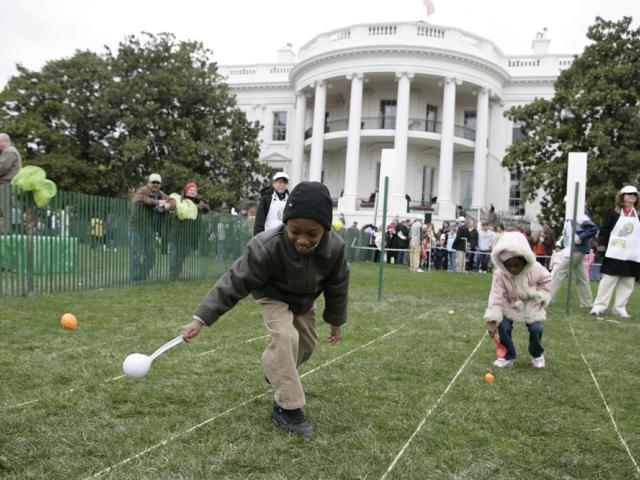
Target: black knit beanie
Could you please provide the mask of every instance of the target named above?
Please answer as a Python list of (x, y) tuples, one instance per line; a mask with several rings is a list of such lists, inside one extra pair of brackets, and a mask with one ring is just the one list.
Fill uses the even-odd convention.
[(285, 224), (289, 219), (302, 218), (306, 218), (315, 220), (328, 230), (331, 230), (333, 203), (329, 191), (326, 186), (318, 182), (301, 182), (294, 188), (290, 194), (285, 207), (282, 220)]

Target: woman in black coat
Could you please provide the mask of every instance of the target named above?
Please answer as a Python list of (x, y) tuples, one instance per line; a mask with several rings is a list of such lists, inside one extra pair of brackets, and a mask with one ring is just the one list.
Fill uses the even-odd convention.
[(614, 315), (624, 318), (631, 318), (626, 308), (629, 299), (633, 291), (636, 279), (640, 276), (640, 231), (638, 190), (633, 186), (625, 186), (617, 196), (616, 205), (607, 211), (598, 238), (598, 244), (606, 247), (601, 267), (602, 278), (599, 285), (597, 294), (591, 314), (601, 317), (608, 307), (615, 290)]

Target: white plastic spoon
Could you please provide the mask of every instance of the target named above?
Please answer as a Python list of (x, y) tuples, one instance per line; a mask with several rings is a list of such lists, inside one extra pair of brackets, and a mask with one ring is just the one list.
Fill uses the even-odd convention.
[(158, 349), (150, 356), (138, 353), (134, 353), (127, 356), (123, 363), (123, 371), (127, 376), (134, 377), (141, 377), (147, 374), (153, 361), (160, 355), (166, 351), (183, 342), (184, 340), (183, 336), (178, 336)]

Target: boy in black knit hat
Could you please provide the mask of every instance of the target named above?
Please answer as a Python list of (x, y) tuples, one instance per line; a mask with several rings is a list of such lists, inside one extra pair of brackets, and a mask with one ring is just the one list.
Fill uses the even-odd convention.
[(266, 379), (275, 390), (275, 400), (271, 416), (274, 424), (284, 430), (307, 436), (313, 433), (313, 427), (306, 421), (301, 409), (305, 404), (305, 396), (298, 372), (300, 365), (310, 358), (317, 344), (314, 301), (323, 292), (325, 299), (324, 320), (331, 325), (330, 344), (336, 344), (341, 334), (340, 327), (346, 320), (349, 273), (343, 240), (331, 228), (333, 206), (328, 189), (318, 182), (302, 182), (294, 188), (289, 197), (283, 215), (284, 224), (277, 228), (259, 233), (248, 242), (244, 253), (216, 283), (195, 310), (192, 322), (182, 327), (180, 333), (188, 342), (198, 334), (203, 325), (209, 326), (250, 292), (262, 308), (264, 320), (272, 341), (261, 357)]

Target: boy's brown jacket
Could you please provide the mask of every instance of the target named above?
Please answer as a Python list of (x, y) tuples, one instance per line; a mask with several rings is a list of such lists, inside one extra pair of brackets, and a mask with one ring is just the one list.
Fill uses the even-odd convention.
[(210, 325), (242, 299), (250, 293), (256, 298), (269, 297), (287, 303), (293, 313), (303, 313), (309, 310), (318, 296), (324, 291), (325, 305), (323, 317), (326, 322), (338, 326), (346, 322), (349, 273), (346, 257), (344, 240), (333, 231), (326, 232), (314, 253), (308, 256), (299, 255), (287, 237), (286, 225), (282, 225), (277, 228), (262, 232), (251, 239), (248, 243), (243, 254), (215, 284), (195, 310), (194, 314)]

